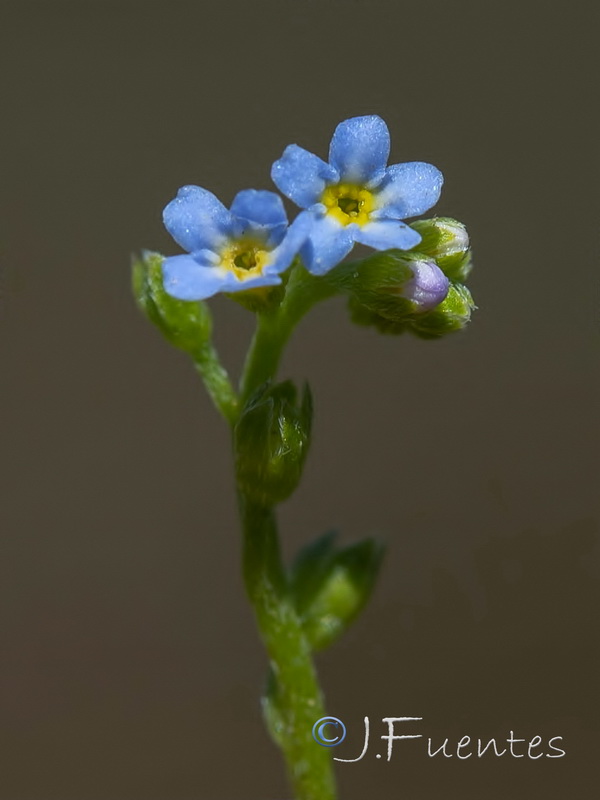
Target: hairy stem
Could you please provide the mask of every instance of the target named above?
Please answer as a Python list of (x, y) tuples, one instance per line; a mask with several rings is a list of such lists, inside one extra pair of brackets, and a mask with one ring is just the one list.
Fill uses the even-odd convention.
[(240, 496), (240, 510), (244, 540), (243, 547), (243, 570), (247, 593), (255, 613), (259, 629), (269, 657), (271, 671), (269, 687), (264, 701), (266, 722), (271, 734), (283, 751), (296, 800), (335, 800), (335, 788), (330, 752), (314, 743), (312, 729), (315, 722), (325, 715), (322, 698), (311, 656), (311, 652), (300, 621), (288, 592), (286, 576), (281, 562), (274, 510), (252, 504), (244, 496)]
[(284, 298), (279, 308), (258, 314), (257, 328), (249, 350), (240, 383), (240, 397), (242, 405), (259, 386), (275, 376), (284, 348), (297, 324), (313, 305), (337, 293), (337, 289), (323, 280), (308, 273), (301, 264), (297, 263), (290, 274)]
[(229, 423), (233, 424), (237, 418), (239, 406), (238, 397), (230, 382), (227, 372), (221, 363), (214, 347), (209, 343), (205, 343), (194, 355), (194, 363), (202, 378), (207, 391), (218, 410)]
[[(330, 753), (315, 742), (311, 734), (314, 723), (325, 715), (322, 697), (312, 659), (311, 650), (289, 591), (287, 578), (281, 559), (274, 511), (250, 501), (240, 490), (239, 503), (243, 534), (243, 571), (247, 593), (254, 610), (258, 626), (270, 663), (269, 681), (263, 701), (264, 716), (270, 734), (282, 750), (297, 800), (334, 800), (336, 794)], [(336, 293), (329, 285), (311, 275), (297, 262), (290, 275), (283, 300), (278, 307), (258, 314), (257, 327), (248, 354), (240, 383), (240, 408), (261, 385), (275, 377), (284, 348), (297, 323), (315, 303)]]

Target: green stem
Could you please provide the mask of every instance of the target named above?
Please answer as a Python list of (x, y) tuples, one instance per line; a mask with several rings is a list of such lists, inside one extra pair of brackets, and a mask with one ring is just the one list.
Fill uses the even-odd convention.
[(300, 320), (313, 305), (337, 293), (337, 289), (327, 282), (308, 273), (298, 262), (292, 270), (286, 288), (284, 299), (276, 309), (258, 313), (257, 328), (249, 350), (240, 383), (240, 397), (242, 405), (259, 386), (275, 376), (285, 346), (292, 332)]
[(241, 495), (240, 509), (244, 539), (243, 554), (243, 568), (246, 587), (269, 658), (271, 669), (270, 687), (265, 702), (265, 716), (272, 735), (282, 749), (297, 800), (335, 800), (335, 788), (330, 752), (316, 744), (312, 737), (312, 727), (317, 720), (325, 716), (323, 702), (311, 656), (311, 651), (292, 601), (289, 597), (285, 572), (281, 562), (275, 517), (272, 509), (259, 507)]
[[(239, 502), (243, 533), (243, 569), (246, 588), (270, 662), (269, 682), (263, 705), (266, 724), (272, 736), (282, 750), (297, 800), (335, 800), (335, 791), (331, 754), (313, 740), (312, 731), (314, 723), (325, 715), (323, 701), (312, 660), (311, 649), (289, 592), (287, 576), (281, 561), (275, 516), (272, 508), (265, 508), (251, 501), (240, 491)], [(290, 275), (283, 299), (279, 306), (258, 314), (257, 327), (246, 361), (240, 383), (240, 409), (260, 385), (275, 377), (285, 345), (298, 322), (315, 303), (337, 292), (323, 280), (313, 277), (297, 262)]]
[(213, 402), (219, 411), (230, 424), (234, 424), (238, 416), (239, 402), (237, 395), (231, 384), (227, 372), (220, 362), (218, 355), (211, 343), (207, 341), (194, 355), (194, 364), (201, 375), (205, 386)]
[(273, 378), (277, 371), (284, 348), (294, 327), (283, 324), (287, 321), (277, 312), (257, 314), (257, 327), (248, 354), (240, 383), (240, 395), (242, 406), (257, 388), (267, 381)]

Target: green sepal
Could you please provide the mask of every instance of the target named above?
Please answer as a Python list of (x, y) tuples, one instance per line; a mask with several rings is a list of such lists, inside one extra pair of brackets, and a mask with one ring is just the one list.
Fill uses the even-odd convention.
[(310, 388), (305, 384), (299, 403), (297, 389), (290, 380), (276, 385), (264, 384), (252, 395), (242, 411), (234, 430), (235, 469), (238, 485), (243, 494), (253, 502), (265, 507), (281, 502), (293, 492), (299, 483), (310, 444), (313, 408)]
[(338, 551), (334, 549), (335, 532), (328, 532), (301, 551), (293, 567), (290, 585), (295, 604), (308, 640), (312, 649), (319, 650), (328, 646), (341, 636), (356, 618), (367, 602), (372, 592), (382, 561), (384, 550), (380, 543), (370, 538)]
[(455, 283), (462, 283), (470, 275), (473, 266), (472, 261), (472, 252), (469, 250), (462, 254), (456, 254), (443, 257), (438, 257), (436, 261), (439, 267), (450, 280)]
[[(415, 313), (421, 313), (417, 305), (402, 295), (404, 285), (413, 279), (414, 274), (410, 264), (415, 261), (432, 260), (427, 256), (416, 252), (391, 249), (384, 251), (377, 251), (371, 256), (361, 261), (345, 263), (333, 269), (326, 277), (340, 290), (345, 292), (349, 297), (349, 306), (352, 318), (358, 324), (374, 325), (387, 333), (400, 333), (403, 329), (403, 325), (410, 320)], [(376, 323), (377, 318), (382, 318), (387, 322), (380, 325)], [(370, 313), (361, 313), (361, 306)]]
[(476, 307), (468, 288), (461, 284), (451, 284), (447, 296), (444, 301), (432, 310), (415, 316), (410, 324), (410, 331), (421, 338), (437, 338), (449, 333), (463, 329), (470, 322), (471, 313)]
[(361, 304), (354, 298), (350, 297), (348, 303), (348, 308), (352, 322), (358, 325), (366, 327), (373, 327), (383, 334), (388, 335), (399, 335), (408, 330), (407, 321), (398, 321), (390, 320), (372, 311), (365, 306)]
[(280, 305), (285, 293), (285, 288), (289, 273), (286, 273), (283, 277), (283, 283), (273, 286), (266, 286), (235, 292), (226, 293), (226, 296), (253, 313), (263, 313), (271, 311)]
[(395, 249), (375, 252), (367, 258), (358, 261), (341, 263), (323, 277), (337, 290), (346, 293), (368, 307), (385, 305), (387, 300), (390, 306), (390, 313), (394, 314), (394, 298), (402, 299), (399, 293), (403, 285), (414, 276), (408, 263), (415, 258), (414, 254)]
[(417, 252), (434, 259), (437, 265), (452, 282), (464, 282), (472, 269), (472, 259), (468, 234), (465, 226), (457, 220), (446, 217), (435, 217), (430, 219), (420, 220), (411, 223), (411, 227), (421, 235), (422, 241), (410, 252)]
[(212, 320), (208, 305), (202, 301), (184, 301), (173, 298), (164, 290), (162, 271), (163, 255), (146, 251), (141, 257), (133, 257), (132, 262), (132, 285), (134, 296), (138, 306), (147, 317), (161, 332), (166, 339), (176, 347), (189, 353), (196, 358), (210, 339), (212, 331)]

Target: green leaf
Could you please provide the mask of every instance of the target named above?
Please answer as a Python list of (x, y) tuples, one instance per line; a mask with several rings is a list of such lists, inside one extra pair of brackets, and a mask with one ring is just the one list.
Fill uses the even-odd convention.
[(303, 547), (299, 552), (292, 566), (290, 577), (290, 588), (293, 595), (296, 608), (299, 614), (303, 615), (321, 589), (328, 576), (335, 553), (334, 545), (338, 534), (336, 530), (330, 530)]
[(384, 551), (381, 544), (370, 538), (338, 551), (334, 550), (335, 531), (329, 531), (301, 551), (292, 569), (291, 580), (292, 595), (306, 635), (312, 648), (318, 650), (329, 646), (351, 625), (367, 602), (373, 590), (380, 567)]
[(286, 740), (287, 727), (285, 710), (283, 706), (279, 687), (272, 666), (268, 673), (266, 688), (261, 700), (262, 710), (266, 726), (273, 740), (279, 747), (283, 747)]

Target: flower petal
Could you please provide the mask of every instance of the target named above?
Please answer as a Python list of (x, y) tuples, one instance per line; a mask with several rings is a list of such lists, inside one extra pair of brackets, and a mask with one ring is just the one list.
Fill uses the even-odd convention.
[(270, 253), (270, 260), (265, 270), (265, 274), (278, 274), (286, 270), (300, 250), (314, 224), (314, 215), (310, 212), (305, 212), (300, 213), (289, 227), (281, 243)]
[(280, 196), (271, 191), (249, 189), (238, 192), (231, 205), (231, 212), (236, 216), (260, 226), (273, 226), (287, 224), (287, 215)]
[(241, 279), (231, 272), (227, 272), (226, 280), (220, 291), (231, 292), (242, 291), (255, 288), (280, 284), (281, 280), (278, 274), (270, 273), (267, 268), (262, 275), (258, 275)]
[(339, 172), (343, 181), (365, 185), (375, 185), (383, 177), (390, 150), (390, 136), (386, 123), (379, 116), (372, 115), (348, 119), (338, 125), (331, 140), (329, 158), (331, 163)]
[(307, 270), (316, 275), (323, 275), (339, 263), (352, 249), (354, 241), (354, 226), (342, 226), (332, 215), (317, 216), (309, 212), (313, 216), (313, 220), (308, 237), (301, 250), (301, 255)]
[(408, 162), (390, 166), (387, 170), (378, 192), (376, 200), (379, 208), (378, 216), (402, 219), (422, 214), (438, 202), (443, 182), (443, 174), (434, 166), (424, 162)]
[(448, 279), (434, 261), (424, 260), (422, 261), (411, 261), (410, 266), (414, 277), (405, 283), (402, 290), (402, 295), (417, 305), (420, 311), (425, 311), (435, 307), (445, 299), (450, 285)]
[(201, 256), (177, 255), (177, 256), (165, 258), (162, 265), (163, 273), (163, 282), (165, 290), (169, 295), (181, 300), (199, 300), (207, 298), (221, 290), (226, 282), (228, 273)]
[(339, 181), (339, 175), (333, 168), (317, 156), (294, 144), (288, 146), (280, 159), (274, 162), (271, 172), (272, 180), (282, 193), (302, 208), (306, 208), (319, 201), (322, 194), (327, 184)]
[(231, 206), (231, 212), (236, 218), (237, 235), (242, 235), (255, 233), (265, 240), (268, 246), (273, 247), (281, 242), (287, 228), (287, 215), (280, 196), (271, 191), (250, 189), (241, 191), (236, 195)]
[(166, 228), (178, 244), (190, 253), (206, 248), (213, 250), (218, 249), (225, 241), (233, 227), (233, 216), (212, 193), (198, 186), (188, 185), (179, 189), (177, 196), (164, 208), (163, 219)]
[(402, 222), (394, 220), (383, 220), (370, 222), (359, 228), (354, 237), (357, 242), (379, 250), (384, 250), (394, 248), (405, 250), (411, 249), (421, 241), (421, 235)]
[(232, 272), (219, 265), (218, 256), (204, 251), (193, 255), (180, 255), (163, 259), (163, 283), (166, 292), (177, 299), (186, 300), (200, 300), (209, 298), (218, 292), (234, 292), (264, 286), (279, 284), (281, 281), (278, 275), (267, 269), (264, 274), (240, 279)]

